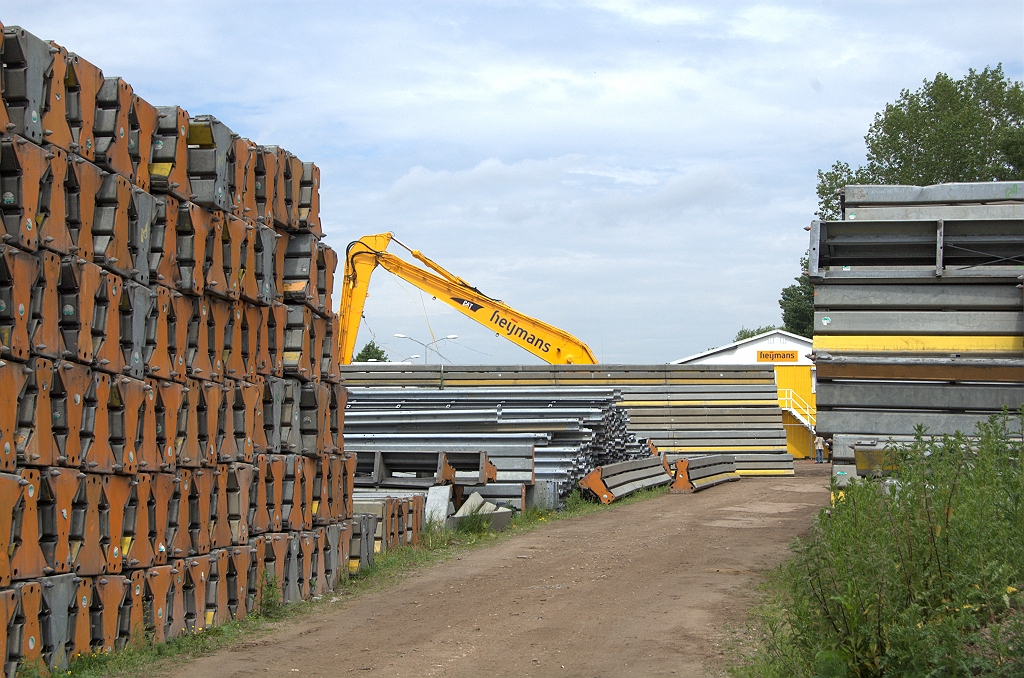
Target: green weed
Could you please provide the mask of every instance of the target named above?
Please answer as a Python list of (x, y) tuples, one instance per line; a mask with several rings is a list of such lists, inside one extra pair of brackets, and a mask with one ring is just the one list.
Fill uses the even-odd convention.
[(794, 556), (768, 576), (765, 600), (753, 618), (760, 641), (756, 653), (733, 673), (761, 677), (803, 676), (816, 678), (906, 676), (1024, 676), (1024, 471), (1021, 464), (1023, 411), (1018, 415), (1003, 414), (978, 427), (976, 439), (958, 435), (926, 440), (919, 429), (915, 444), (888, 447), (887, 454), (898, 468), (889, 479), (859, 480), (841, 491), (834, 486), (835, 506), (821, 511), (809, 536), (794, 543)]

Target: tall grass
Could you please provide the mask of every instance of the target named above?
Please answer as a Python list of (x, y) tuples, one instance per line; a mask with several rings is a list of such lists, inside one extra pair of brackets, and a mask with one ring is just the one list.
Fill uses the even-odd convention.
[(975, 439), (959, 435), (925, 440), (920, 429), (915, 443), (886, 450), (899, 469), (888, 479), (861, 480), (840, 491), (834, 486), (835, 506), (821, 512), (808, 538), (796, 541), (793, 558), (773, 572), (767, 583), (768, 597), (754, 617), (761, 635), (757, 651), (736, 674), (750, 676), (799, 676), (818, 677), (1024, 675), (1024, 475), (1021, 438), (1022, 413), (998, 416), (979, 426)]

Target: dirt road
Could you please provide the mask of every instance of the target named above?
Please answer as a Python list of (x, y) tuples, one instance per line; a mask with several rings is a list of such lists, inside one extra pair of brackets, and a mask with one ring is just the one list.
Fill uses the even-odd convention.
[(742, 628), (761, 571), (785, 558), (789, 542), (807, 529), (814, 514), (828, 502), (828, 467), (798, 462), (796, 477), (746, 479), (692, 495), (669, 495), (589, 516), (561, 521), (486, 549), (470, 551), (459, 559), (422, 569), (388, 590), (357, 597), (326, 612), (286, 624), (274, 634), (180, 667), (178, 676), (468, 676), (715, 676), (724, 672), (723, 644), (731, 628)]

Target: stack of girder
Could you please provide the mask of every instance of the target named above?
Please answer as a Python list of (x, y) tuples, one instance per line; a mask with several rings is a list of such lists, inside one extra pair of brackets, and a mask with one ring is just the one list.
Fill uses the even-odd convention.
[(159, 641), (243, 616), (259, 606), (264, 571), (273, 574), (286, 601), (318, 595), (333, 587), (345, 571), (354, 460), (345, 458), (340, 434), (345, 395), (337, 370), (330, 295), (336, 256), (319, 242), (318, 169), (277, 147), (255, 145), (211, 116), (192, 116), (177, 106), (151, 106), (121, 78), (107, 76), (83, 58), (16, 27), (5, 28), (0, 46), (3, 99), (0, 111), (0, 381), (7, 403), (0, 411), (0, 631), (6, 669), (39, 661), (50, 670), (65, 670), (70, 656), (113, 650), (149, 638)]
[[(382, 451), (414, 451), (433, 460), (439, 451), (451, 454), (469, 451), (487, 452), (487, 460), (497, 468), (497, 481), (474, 489), (487, 498), (522, 509), (529, 487), (539, 480), (552, 483), (561, 499), (570, 492), (578, 480), (596, 466), (651, 453), (628, 430), (628, 414), (615, 404), (621, 397), (615, 389), (597, 388), (505, 387), (486, 388), (405, 389), (353, 387), (348, 400), (345, 433), (346, 448), (361, 458)], [(354, 372), (346, 371), (346, 379), (353, 378)]]
[(1024, 299), (1020, 288), (1024, 266), (1024, 182), (988, 182), (923, 186), (846, 186), (842, 221), (816, 221), (811, 224), (809, 275), (815, 286), (815, 325), (814, 348), (817, 377), (817, 432), (833, 436), (836, 470), (852, 475), (856, 448), (874, 449), (888, 440), (910, 440), (918, 424), (925, 425), (928, 434), (973, 433), (977, 423), (1006, 408), (1018, 409), (1024, 401)]
[[(617, 440), (626, 440), (629, 431), (638, 439), (648, 439), (673, 462), (683, 457), (725, 453), (736, 456), (737, 472), (746, 475), (793, 475), (793, 461), (787, 450), (773, 368), (746, 366), (642, 365), (459, 366), (451, 367), (377, 364), (342, 366), (345, 383), (352, 387), (450, 392), (451, 388), (485, 392), (496, 389), (527, 393), (532, 389), (571, 393), (575, 389), (605, 389), (619, 393), (615, 405), (629, 416), (614, 419), (610, 426), (625, 427), (609, 436), (607, 445), (613, 446)], [(536, 462), (538, 473), (549, 472), (558, 477), (592, 470), (581, 462), (573, 446), (560, 443), (570, 435), (564, 432), (557, 440), (537, 448)], [(624, 459), (633, 454), (626, 449)]]

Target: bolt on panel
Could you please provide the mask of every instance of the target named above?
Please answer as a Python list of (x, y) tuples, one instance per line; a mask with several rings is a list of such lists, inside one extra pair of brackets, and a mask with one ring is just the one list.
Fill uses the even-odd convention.
[(192, 193), (187, 169), (189, 118), (188, 112), (176, 106), (156, 107), (159, 115), (155, 133), (153, 137), (152, 154), (149, 169), (151, 191), (169, 194), (182, 201), (188, 201)]

